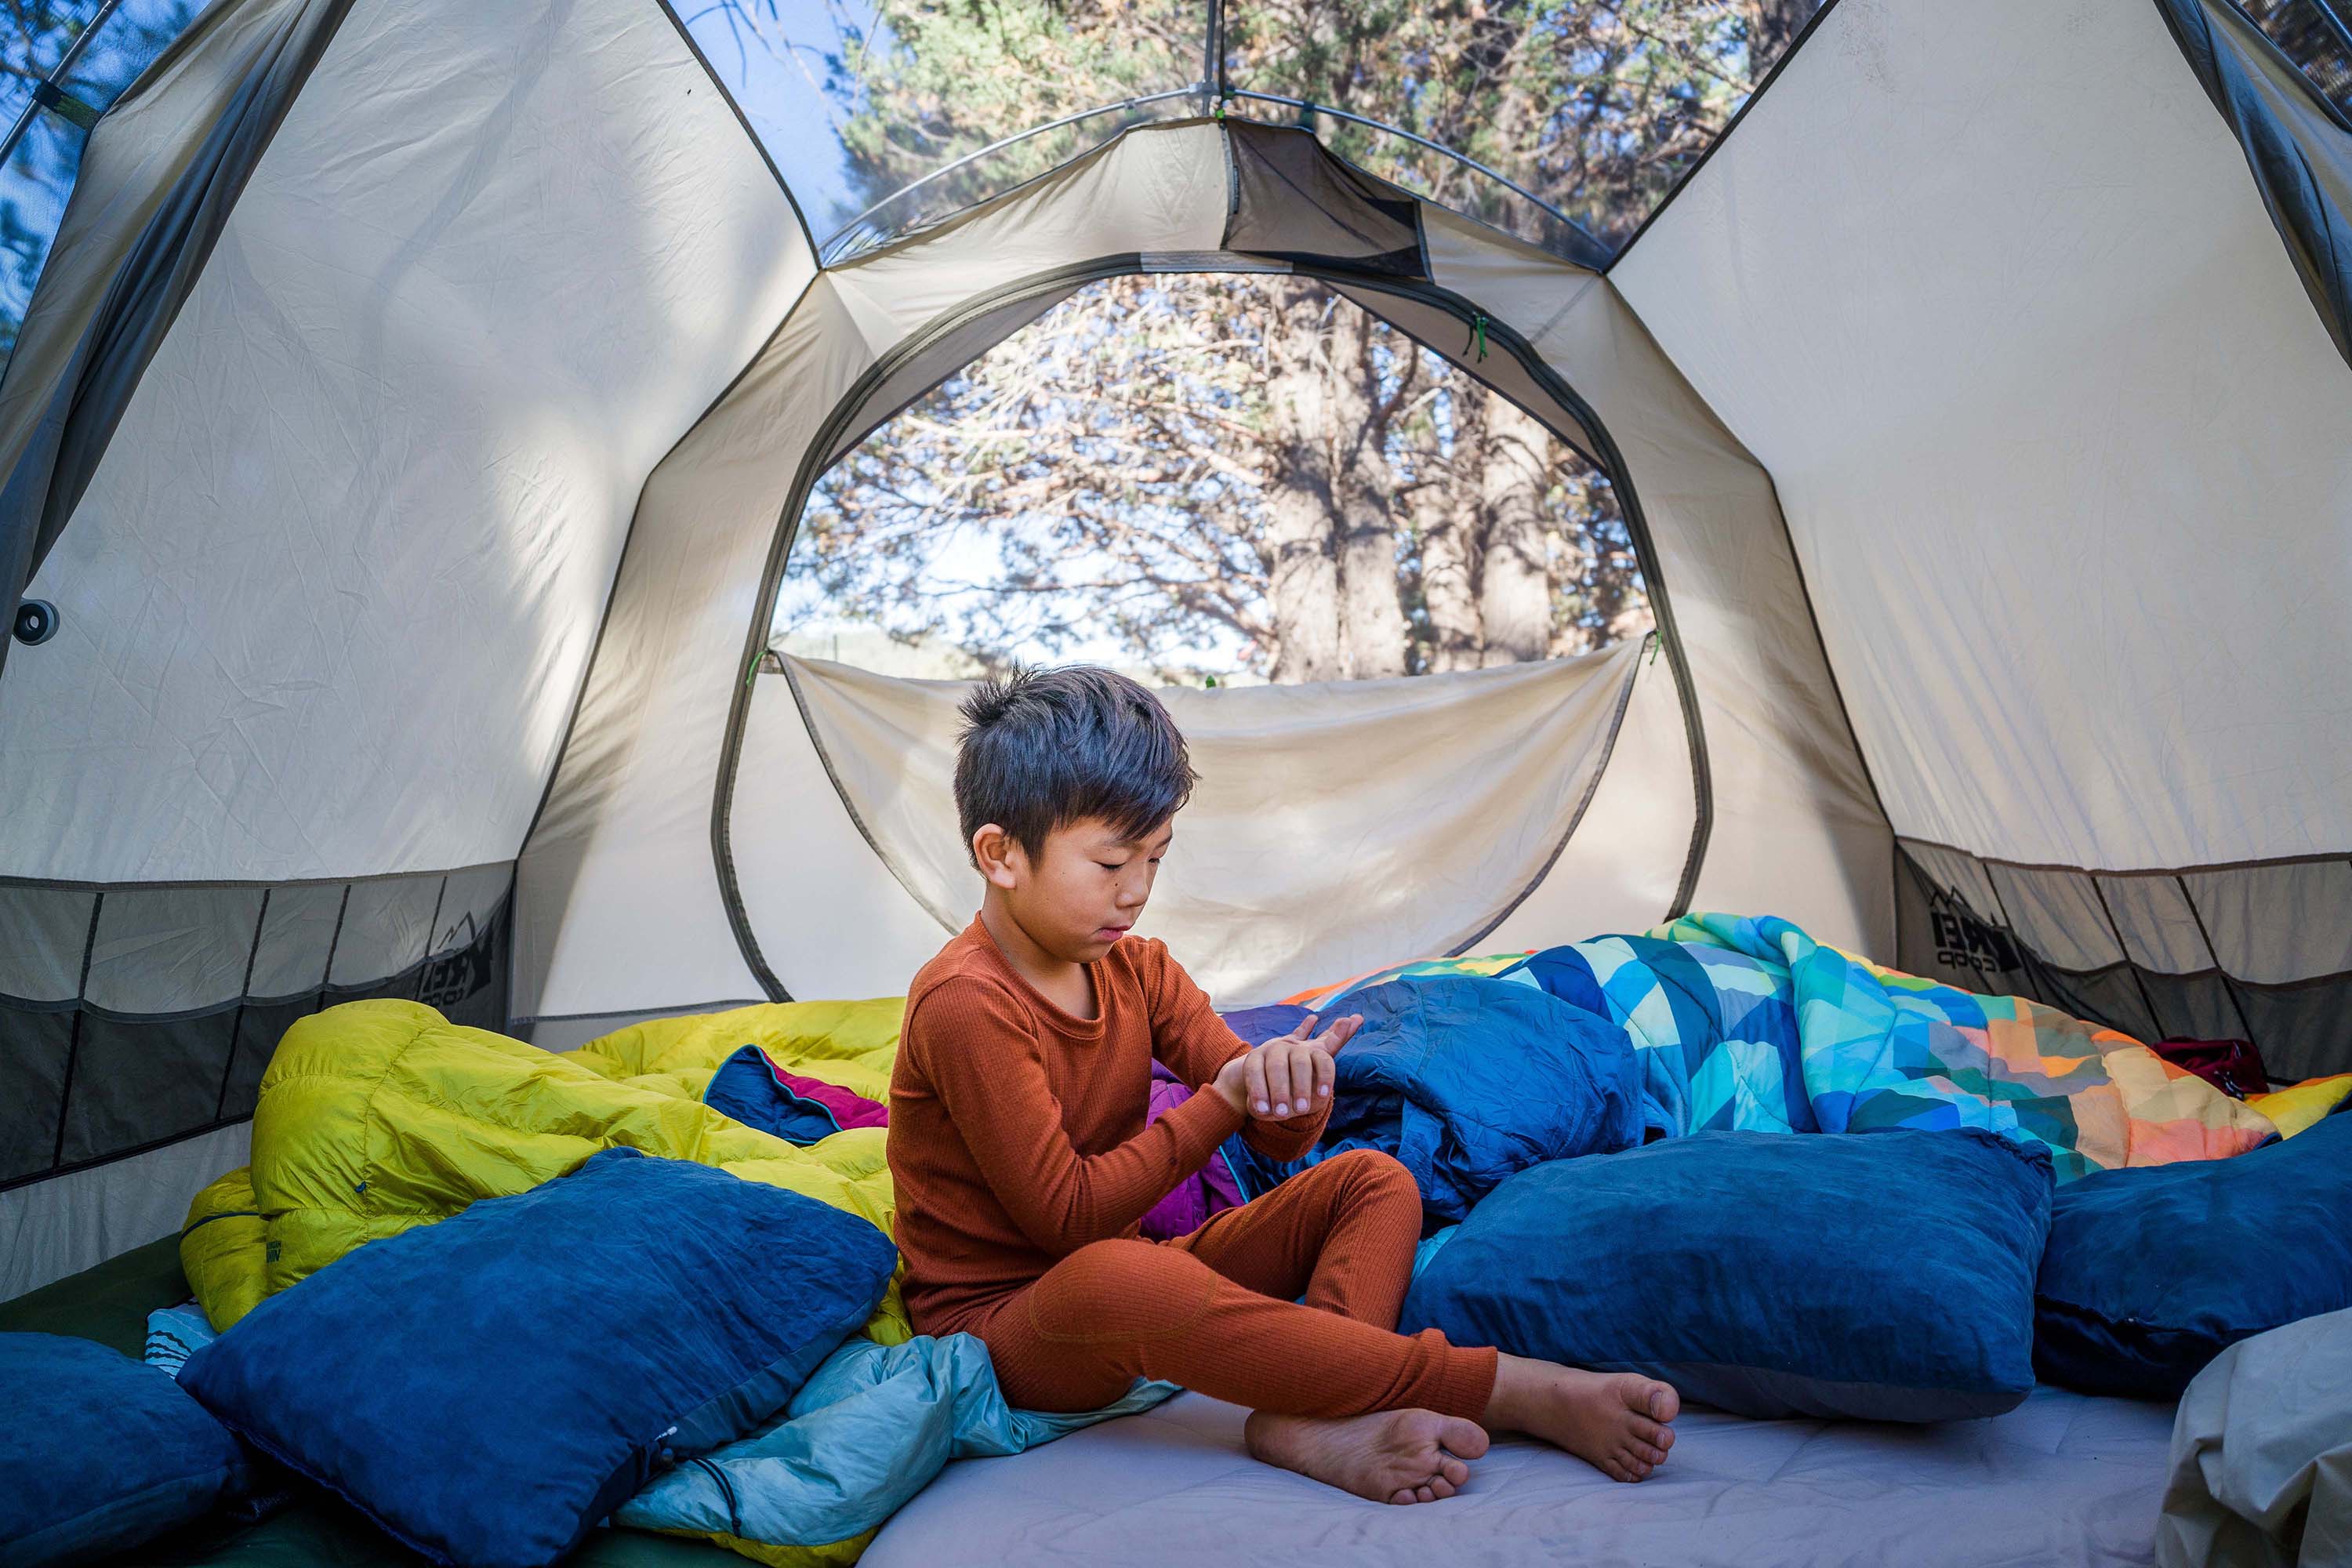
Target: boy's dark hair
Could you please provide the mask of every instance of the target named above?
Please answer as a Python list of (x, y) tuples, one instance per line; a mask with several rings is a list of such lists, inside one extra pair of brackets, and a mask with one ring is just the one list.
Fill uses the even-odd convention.
[(1048, 669), (1022, 669), (982, 681), (964, 701), (954, 789), (968, 857), (973, 835), (984, 825), (997, 823), (1034, 859), (1053, 829), (1087, 817), (1106, 818), (1124, 837), (1141, 838), (1172, 817), (1189, 798), (1195, 778), (1183, 738), (1154, 694), (1129, 678), (1097, 668), (1077, 666)]

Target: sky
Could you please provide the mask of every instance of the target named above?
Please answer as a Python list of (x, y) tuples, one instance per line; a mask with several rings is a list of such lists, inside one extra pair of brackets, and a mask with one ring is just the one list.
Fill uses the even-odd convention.
[(876, 7), (866, 0), (734, 0), (732, 11), (756, 14), (763, 23), (760, 32), (730, 18), (730, 6), (715, 0), (673, 0), (715, 73), (732, 94), (786, 181), (820, 244), (863, 204), (853, 203), (834, 124), (837, 108), (821, 89), (825, 79), (824, 57), (842, 51), (841, 23), (869, 34), (875, 27)]

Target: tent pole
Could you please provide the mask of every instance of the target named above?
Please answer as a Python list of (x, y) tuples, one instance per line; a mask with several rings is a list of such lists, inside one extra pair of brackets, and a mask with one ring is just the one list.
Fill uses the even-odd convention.
[(100, 31), (122, 0), (107, 0), (71, 42), (50, 72), (44, 79), (0, 144), (0, 167), (4, 167), (26, 132), (35, 116), (47, 101), (40, 88), (58, 90), (58, 85), (72, 68), (93, 37)]
[(1222, 0), (1206, 0), (1204, 47), (1202, 68), (1198, 89), (1202, 98), (1202, 113), (1211, 113), (1223, 97), (1222, 64), (1223, 53)]

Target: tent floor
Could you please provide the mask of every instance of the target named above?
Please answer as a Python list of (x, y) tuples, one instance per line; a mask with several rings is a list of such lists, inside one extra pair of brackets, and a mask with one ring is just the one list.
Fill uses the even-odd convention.
[(2118, 1568), (2153, 1563), (2174, 1406), (2097, 1398), (2044, 1385), (2003, 1416), (1926, 1426), (1746, 1419), (1696, 1409), (1684, 1415), (1670, 1463), (1648, 1482), (1622, 1487), (1559, 1452), (1521, 1440), (1496, 1444), (1457, 1499), (1401, 1509), (1360, 1500), (1244, 1457), (1240, 1408), (1188, 1393), (1151, 1411), (1076, 1433), (1014, 1458), (956, 1462), (884, 1527), (859, 1568), (992, 1568), (1003, 1563), (1222, 1568), (1234, 1563), (1362, 1568), (1426, 1568), (1434, 1563), (1525, 1564), (1528, 1568), (1797, 1568), (1829, 1563), (1953, 1568), (2032, 1563), (2042, 1568)]
[[(150, 1568), (410, 1568), (424, 1562), (338, 1500), (314, 1492), (256, 1526), (206, 1525), (166, 1537), (124, 1555), (118, 1563)], [(137, 1357), (142, 1352), (148, 1312), (189, 1299), (175, 1236), (157, 1241), (0, 1306), (0, 1331), (36, 1331), (90, 1339)], [(568, 1564), (605, 1568), (745, 1568), (750, 1560), (708, 1543), (627, 1530), (600, 1530)]]
[[(1802, 1421), (1764, 1422), (1691, 1411), (1669, 1469), (1642, 1487), (1616, 1487), (1577, 1461), (1526, 1443), (1498, 1444), (1463, 1498), (1441, 1506), (1393, 1509), (1367, 1504), (1248, 1460), (1240, 1449), (1240, 1410), (1192, 1394), (1139, 1416), (1087, 1430), (1014, 1458), (957, 1462), (887, 1525), (864, 1560), (868, 1568), (1104, 1561), (1391, 1563), (1407, 1568), (1444, 1561), (1721, 1563), (1750, 1568), (1821, 1561), (2116, 1565), (2151, 1563), (2173, 1416), (2171, 1406), (2092, 1398), (2045, 1386), (2007, 1416), (1922, 1428)], [(121, 1561), (160, 1568), (372, 1568), (420, 1562), (341, 1503), (314, 1495), (253, 1528), (205, 1527), (154, 1542)], [(0, 1306), (0, 1331), (72, 1334), (140, 1354), (149, 1310), (187, 1299), (174, 1238), (166, 1238)], [(711, 1545), (625, 1530), (598, 1531), (572, 1563), (600, 1568), (740, 1568), (746, 1560)]]

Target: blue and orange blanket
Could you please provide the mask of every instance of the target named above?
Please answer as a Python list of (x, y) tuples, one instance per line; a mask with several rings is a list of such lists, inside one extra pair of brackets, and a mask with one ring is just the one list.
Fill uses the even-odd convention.
[(1643, 935), (1608, 935), (1538, 952), (1420, 961), (1291, 997), (1289, 1005), (1342, 1014), (1372, 987), (1465, 975), (1534, 985), (1587, 1016), (1624, 1028), (1635, 1053), (1643, 1117), (1653, 1137), (1711, 1130), (1846, 1132), (1900, 1127), (1979, 1127), (2047, 1148), (2062, 1184), (2097, 1170), (2236, 1155), (2276, 1133), (2271, 1120), (2124, 1035), (2021, 998), (1984, 996), (1899, 973), (1819, 942), (1797, 926), (1779, 918), (1695, 913)]

